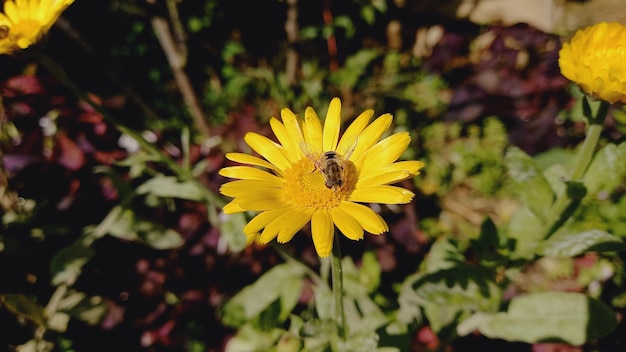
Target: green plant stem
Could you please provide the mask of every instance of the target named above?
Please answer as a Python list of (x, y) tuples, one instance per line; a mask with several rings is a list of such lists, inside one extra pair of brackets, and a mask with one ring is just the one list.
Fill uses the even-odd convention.
[[(585, 139), (575, 161), (569, 180), (577, 182), (581, 181), (588, 167), (592, 160), (603, 129), (603, 124), (607, 114), (610, 104), (603, 101), (600, 105), (595, 116), (589, 116), (590, 124), (587, 130)], [(550, 237), (555, 230), (556, 225), (564, 221), (562, 217), (572, 201), (566, 191), (562, 191), (557, 198), (549, 210), (546, 219), (546, 225), (544, 229), (544, 238)]]
[(343, 279), (341, 250), (340, 247), (339, 234), (337, 230), (335, 230), (334, 237), (334, 242), (331, 255), (332, 288), (335, 302), (335, 315), (338, 333), (338, 336), (344, 341), (346, 340), (348, 334), (343, 303)]

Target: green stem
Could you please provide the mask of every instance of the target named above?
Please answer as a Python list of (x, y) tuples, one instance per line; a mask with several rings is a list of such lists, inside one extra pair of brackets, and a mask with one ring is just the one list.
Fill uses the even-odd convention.
[(332, 289), (335, 301), (335, 313), (338, 331), (338, 335), (344, 342), (347, 338), (348, 334), (343, 303), (343, 276), (341, 260), (342, 260), (340, 247), (339, 234), (337, 230), (335, 230), (334, 237), (334, 242), (331, 257), (332, 285)]
[[(588, 167), (592, 160), (603, 129), (603, 123), (608, 111), (610, 104), (602, 101), (596, 113), (596, 116), (589, 116), (589, 124), (585, 139), (578, 154), (573, 167), (572, 172), (569, 177), (569, 181), (581, 181)], [(551, 236), (559, 225), (565, 221), (564, 216), (565, 212), (571, 204), (571, 199), (566, 191), (562, 191), (557, 198), (549, 210), (546, 219), (543, 238), (547, 238)]]

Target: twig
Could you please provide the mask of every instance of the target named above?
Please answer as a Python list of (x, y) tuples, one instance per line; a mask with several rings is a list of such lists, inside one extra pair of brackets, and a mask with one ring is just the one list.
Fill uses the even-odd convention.
[[(335, 72), (339, 67), (337, 59), (337, 47), (336, 38), (333, 31), (327, 39), (327, 44), (330, 61), (329, 66), (330, 72)], [(333, 17), (331, 7), (331, 0), (324, 0), (323, 5), (323, 17), (325, 25), (330, 26), (333, 24)]]
[(196, 127), (201, 134), (208, 138), (210, 130), (188, 76), (184, 70), (186, 63), (186, 53), (179, 50), (180, 46), (174, 41), (168, 22), (164, 18), (155, 16), (151, 20), (152, 26), (172, 70), (175, 80)]
[(297, 79), (298, 57), (298, 54), (294, 47), (298, 39), (298, 25), (297, 21), (298, 17), (297, 0), (287, 0), (288, 9), (285, 24), (285, 29), (287, 36), (288, 47), (286, 55), (286, 71), (287, 83), (290, 87), (295, 84)]

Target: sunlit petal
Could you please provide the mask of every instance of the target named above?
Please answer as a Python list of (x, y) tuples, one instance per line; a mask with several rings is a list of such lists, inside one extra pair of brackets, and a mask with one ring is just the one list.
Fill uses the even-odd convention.
[(313, 152), (320, 153), (322, 150), (322, 126), (319, 118), (313, 108), (307, 107), (305, 111), (304, 130), (304, 135), (305, 141), (309, 146)]
[(392, 135), (378, 142), (369, 151), (365, 163), (361, 172), (366, 174), (372, 170), (377, 170), (390, 164), (397, 160), (407, 148), (410, 142), (410, 137), (408, 132), (401, 132)]
[(253, 132), (249, 132), (244, 137), (244, 139), (249, 146), (256, 152), (261, 155), (272, 164), (276, 165), (279, 169), (284, 170), (291, 165), (290, 161), (285, 156), (282, 146), (278, 144), (266, 137)]
[(341, 101), (337, 98), (333, 98), (330, 103), (324, 122), (323, 133), (323, 150), (325, 151), (336, 150), (338, 140), (340, 131), (341, 121)]
[(290, 208), (286, 207), (284, 208), (279, 208), (261, 212), (249, 221), (247, 225), (244, 227), (243, 232), (248, 235), (250, 234), (257, 233), (267, 226), (270, 222), (274, 220), (286, 212)]
[(231, 166), (223, 168), (218, 172), (221, 176), (233, 178), (255, 180), (262, 180), (273, 183), (277, 184), (281, 184), (281, 178), (266, 171), (256, 168), (248, 166)]
[(243, 212), (248, 211), (245, 209), (240, 207), (238, 203), (234, 200), (233, 200), (222, 207), (222, 211), (226, 214), (231, 214)]
[(291, 240), (295, 234), (307, 224), (311, 220), (314, 210), (309, 208), (303, 209), (295, 209), (294, 211), (286, 213), (281, 219), (281, 227), (279, 231), (277, 241), (280, 243), (285, 243)]
[(220, 188), (220, 193), (226, 196), (231, 197), (238, 197), (243, 196), (249, 193), (251, 189), (258, 189), (265, 188), (269, 189), (273, 188), (278, 191), (283, 183), (281, 182), (275, 182), (264, 180), (254, 180), (244, 179), (242, 180), (237, 180), (225, 183)]
[(358, 137), (358, 144), (350, 160), (357, 160), (373, 146), (387, 130), (390, 126), (393, 120), (392, 114), (383, 114), (371, 123)]
[(280, 169), (275, 166), (267, 161), (257, 157), (248, 154), (242, 153), (228, 153), (224, 156), (229, 160), (240, 163), (245, 164), (257, 166), (273, 170), (277, 173), (282, 173)]
[(345, 236), (353, 240), (359, 240), (363, 239), (364, 232), (363, 228), (359, 222), (351, 215), (347, 212), (341, 207), (334, 207), (331, 211), (332, 220), (335, 224), (340, 232)]
[[(350, 143), (356, 139), (358, 143), (358, 137), (361, 132), (366, 128), (374, 113), (374, 110), (368, 109), (359, 115), (348, 127), (344, 133), (337, 147), (337, 150), (346, 150), (350, 147)], [(352, 156), (349, 158), (352, 160)]]
[(343, 201), (340, 206), (341, 209), (352, 216), (362, 226), (364, 230), (372, 234), (381, 234), (389, 230), (388, 226), (381, 216), (370, 208), (364, 205), (347, 201)]
[(300, 159), (301, 155), (300, 151), (299, 144), (287, 130), (284, 125), (280, 121), (275, 118), (270, 118), (270, 125), (272, 130), (280, 143), (283, 147), (283, 151), (289, 160), (290, 164)]
[(395, 183), (409, 178), (415, 176), (409, 172), (405, 170), (400, 170), (398, 171), (394, 171), (381, 174), (377, 173), (371, 177), (366, 177), (360, 178), (357, 184), (357, 189), (367, 188), (372, 186), (385, 185)]
[(385, 185), (357, 189), (351, 194), (350, 200), (354, 202), (367, 203), (394, 204), (404, 204), (409, 202), (414, 198), (414, 193), (406, 189), (400, 187)]
[(319, 210), (314, 213), (311, 220), (311, 229), (314, 245), (319, 257), (325, 258), (330, 254), (333, 245), (334, 225), (329, 214), (326, 210)]

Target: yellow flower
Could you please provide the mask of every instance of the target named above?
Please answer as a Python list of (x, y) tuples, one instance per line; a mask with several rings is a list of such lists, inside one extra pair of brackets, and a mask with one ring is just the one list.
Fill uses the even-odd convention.
[(562, 73), (565, 77), (578, 84), (584, 92), (593, 98), (602, 100), (612, 103), (626, 103), (626, 26), (618, 23), (610, 23), (602, 22), (577, 31), (569, 43), (564, 43), (559, 53), (559, 65)]
[(38, 41), (52, 26), (61, 14), (75, 0), (6, 0), (4, 4), (4, 13), (0, 13), (0, 54), (10, 54), (16, 51), (27, 48)]
[[(365, 231), (374, 234), (381, 234), (388, 231), (388, 226), (381, 216), (363, 203), (401, 204), (410, 202), (415, 195), (408, 190), (391, 184), (416, 176), (424, 165), (422, 161), (396, 161), (411, 143), (408, 132), (396, 133), (380, 140), (392, 123), (392, 116), (384, 113), (370, 124), (374, 111), (368, 110), (359, 115), (339, 138), (341, 121), (341, 102), (337, 97), (331, 101), (323, 126), (314, 109), (308, 106), (302, 119), (286, 108), (281, 111), (282, 122), (272, 117), (270, 124), (278, 143), (256, 133), (248, 133), (244, 138), (247, 144), (265, 159), (242, 153), (229, 153), (225, 156), (230, 160), (244, 165), (226, 167), (220, 170), (222, 176), (238, 179), (224, 184), (220, 190), (221, 194), (235, 198), (222, 209), (226, 213), (260, 211), (244, 228), (244, 233), (251, 238), (259, 237), (260, 243), (267, 243), (276, 238), (279, 243), (287, 243), (302, 228), (310, 222), (314, 246), (320, 258), (328, 256), (332, 250), (335, 225), (346, 237), (355, 240), (362, 239)], [(341, 167), (333, 178), (332, 166), (324, 169), (325, 152), (335, 151)], [(332, 158), (329, 164), (335, 165)]]

